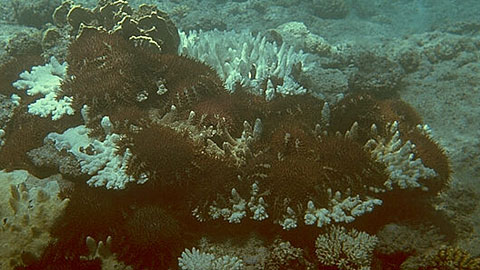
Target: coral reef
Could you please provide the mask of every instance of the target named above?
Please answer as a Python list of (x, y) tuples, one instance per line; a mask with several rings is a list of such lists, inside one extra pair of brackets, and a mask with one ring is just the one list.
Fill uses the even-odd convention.
[[(432, 137), (430, 129), (407, 103), (391, 98), (403, 75), (402, 67), (387, 57), (366, 53), (351, 62), (352, 76), (346, 88), (354, 93), (334, 102), (313, 95), (298, 80), (312, 67), (307, 55), (284, 43), (277, 45), (261, 34), (226, 32), (192, 32), (178, 36), (168, 17), (155, 8), (143, 5), (135, 11), (125, 1), (101, 1), (94, 10), (67, 2), (56, 10), (55, 23), (71, 29), (75, 37), (69, 45), (65, 63), (61, 64), (53, 58), (44, 66), (26, 67), (19, 80), (7, 83), (25, 91), (5, 88), (6, 98), (15, 91), (19, 94), (10, 101), (17, 106), (1, 128), (3, 146), (0, 150), (0, 166), (10, 169), (20, 167), (44, 174), (61, 173), (73, 182), (61, 195), (71, 201), (49, 232), (55, 237), (42, 254), (24, 256), (25, 269), (53, 265), (98, 269), (106, 260), (115, 259), (134, 269), (166, 269), (178, 266), (182, 269), (244, 269), (248, 267), (311, 269), (320, 268), (369, 269), (377, 237), (355, 230), (367, 228), (369, 233), (375, 233), (387, 223), (435, 219), (429, 200), (445, 188), (450, 178), (450, 165), (445, 153)], [(216, 236), (215, 242), (234, 235), (240, 240), (249, 233), (258, 234), (270, 250), (263, 260), (256, 255), (220, 252), (202, 247), (182, 250), (194, 246), (201, 235)], [(317, 36), (307, 45), (321, 57), (331, 56), (336, 49)], [(295, 36), (313, 36), (303, 24), (292, 24), (286, 27)], [(45, 42), (61, 39), (62, 33), (52, 29)], [(35, 101), (42, 94), (41, 100), (62, 103), (60, 109)], [(406, 59), (403, 68), (407, 72), (414, 72), (408, 67)], [(327, 1), (333, 6), (344, 1)]]
[[(92, 176), (87, 182), (91, 185), (123, 190), (131, 182), (144, 183), (151, 177), (162, 178), (161, 182), (196, 181), (195, 188), (191, 192), (191, 204), (195, 217), (200, 220), (221, 218), (232, 223), (239, 223), (248, 216), (257, 221), (270, 217), (273, 222), (288, 230), (306, 224), (320, 227), (331, 222), (351, 222), (382, 204), (383, 194), (397, 187), (404, 189), (427, 187), (419, 182), (431, 179), (441, 183), (449, 179), (447, 174), (439, 178), (434, 168), (428, 168), (423, 165), (421, 157), (442, 155), (441, 151), (426, 154), (418, 153), (420, 158), (412, 158), (415, 148), (407, 135), (406, 140), (401, 137), (419, 120), (411, 116), (407, 107), (370, 99), (373, 104), (378, 104), (380, 118), (362, 122), (362, 127), (352, 118), (343, 131), (338, 125), (329, 125), (328, 106), (308, 95), (267, 96), (267, 100), (242, 101), (241, 95), (252, 96), (239, 89), (232, 94), (225, 90), (212, 70), (195, 61), (179, 56), (154, 54), (133, 46), (116, 35), (91, 29), (83, 31), (70, 48), (68, 79), (61, 85), (65, 95), (71, 95), (77, 111), (81, 108), (87, 123), (97, 127), (96, 131), (83, 125), (68, 129), (63, 134), (51, 133), (46, 139), (53, 141), (58, 150), (65, 150), (73, 154), (81, 166), (82, 172)], [(136, 112), (148, 121), (149, 108), (156, 107), (157, 123), (137, 126), (132, 130), (123, 130), (124, 134), (113, 132), (119, 124), (103, 114), (125, 106), (136, 106), (145, 110)], [(162, 146), (152, 148), (143, 144), (145, 137), (174, 144), (167, 146), (184, 151), (175, 151), (180, 155), (156, 156), (155, 152), (173, 152)], [(215, 177), (199, 168), (202, 163), (206, 166), (214, 166), (227, 172)], [(242, 112), (228, 103), (241, 105), (257, 115), (245, 117), (238, 115)], [(346, 119), (340, 110), (334, 110), (331, 119)], [(151, 70), (133, 69), (144, 63), (150, 63)], [(176, 142), (167, 137), (178, 137), (176, 133), (189, 135)], [(242, 129), (240, 125), (244, 127), (239, 137), (232, 137), (230, 132)], [(228, 104), (222, 109), (211, 109), (225, 100)], [(203, 190), (214, 190), (213, 196), (203, 196)], [(396, 120), (403, 120), (405, 128), (401, 130)], [(100, 138), (93, 138), (88, 134), (97, 134)], [(235, 183), (239, 177), (245, 181)], [(364, 130), (359, 138), (359, 128)], [(376, 132), (376, 124), (382, 129)], [(238, 95), (240, 100), (232, 103)], [(160, 136), (164, 132), (171, 135)], [(291, 63), (288, 56), (285, 61)]]

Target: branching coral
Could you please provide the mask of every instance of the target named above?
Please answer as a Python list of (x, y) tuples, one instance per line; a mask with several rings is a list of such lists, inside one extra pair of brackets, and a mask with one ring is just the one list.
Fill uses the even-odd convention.
[(291, 74), (297, 64), (306, 69), (310, 67), (306, 60), (307, 55), (301, 52), (296, 52), (290, 47), (283, 43), (279, 49), (275, 43), (268, 42), (265, 37), (259, 34), (255, 37), (247, 32), (238, 33), (232, 32), (221, 32), (217, 31), (207, 32), (198, 32), (194, 31), (187, 34), (183, 33), (180, 34), (181, 42), (179, 50), (181, 54), (185, 54), (205, 62), (212, 66), (218, 73), (221, 78), (225, 81), (226, 88), (231, 91), (235, 90), (237, 84), (239, 83), (245, 86), (254, 88), (257, 93), (264, 94), (267, 99), (271, 100), (276, 93), (289, 94), (294, 94), (305, 93), (306, 89), (296, 82)]
[(19, 75), (21, 79), (11, 84), (19, 90), (26, 90), (27, 95), (34, 96), (40, 94), (45, 96), (28, 105), (28, 113), (45, 117), (51, 114), (52, 120), (57, 120), (66, 114), (69, 115), (73, 115), (74, 110), (71, 106), (72, 98), (68, 96), (58, 97), (60, 90), (60, 85), (66, 75), (66, 63), (60, 64), (53, 56), (45, 66), (37, 66), (33, 67), (31, 72), (25, 71)]
[(227, 255), (221, 257), (217, 257), (213, 254), (201, 252), (195, 248), (192, 248), (192, 250), (187, 249), (184, 251), (179, 259), (179, 264), (180, 269), (185, 270), (240, 270), (244, 268), (242, 260), (241, 260), (236, 257), (231, 257)]
[(343, 227), (332, 226), (328, 233), (319, 235), (315, 244), (317, 257), (321, 264), (328, 266), (335, 266), (343, 270), (363, 269), (365, 270), (370, 269), (370, 265), (372, 257), (372, 253), (378, 241), (375, 236), (371, 236), (364, 232), (359, 232), (354, 229), (348, 231)]

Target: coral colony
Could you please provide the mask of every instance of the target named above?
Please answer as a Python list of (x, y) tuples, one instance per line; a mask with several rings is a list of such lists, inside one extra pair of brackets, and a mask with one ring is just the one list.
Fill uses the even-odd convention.
[[(0, 163), (7, 171), (23, 169), (42, 177), (59, 173), (70, 183), (57, 176), (37, 187), (31, 185), (25, 172), (3, 194), (9, 194), (12, 215), (7, 218), (8, 230), (17, 232), (16, 240), (34, 238), (34, 242), (16, 254), (2, 254), (10, 266), (31, 269), (92, 269), (111, 266), (120, 269), (243, 269), (246, 262), (231, 254), (216, 254), (193, 247), (203, 235), (215, 237), (241, 237), (254, 232), (267, 241), (280, 238), (297, 247), (285, 246), (289, 250), (299, 250), (291, 261), (271, 259), (270, 265), (285, 263), (267, 269), (312, 269), (316, 265), (330, 269), (369, 269), (377, 238), (357, 229), (373, 233), (388, 222), (432, 216), (427, 200), (437, 194), (449, 181), (449, 163), (441, 148), (432, 140), (428, 127), (408, 104), (396, 99), (381, 98), (365, 93), (352, 94), (333, 106), (313, 96), (295, 80), (294, 73), (309, 68), (307, 54), (295, 52), (286, 45), (279, 47), (260, 36), (224, 32), (179, 34), (166, 15), (150, 5), (133, 10), (124, 1), (106, 2), (92, 10), (66, 4), (60, 8), (76, 37), (69, 46), (65, 62), (52, 57), (46, 64), (30, 67), (10, 83), (13, 116), (2, 130)], [(43, 227), (32, 227), (29, 232), (16, 231), (15, 224), (39, 218), (50, 203), (54, 213), (44, 217)], [(4, 172), (1, 181), (15, 176)], [(40, 202), (32, 209), (27, 205), (33, 202)]]

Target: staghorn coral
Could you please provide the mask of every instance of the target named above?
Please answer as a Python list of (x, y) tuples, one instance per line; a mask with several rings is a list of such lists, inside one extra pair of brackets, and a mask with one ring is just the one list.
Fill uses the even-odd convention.
[(0, 65), (0, 72), (1, 76), (0, 81), (0, 93), (6, 96), (11, 96), (14, 92), (25, 98), (26, 93), (19, 92), (17, 89), (12, 86), (12, 83), (18, 79), (18, 75), (25, 70), (31, 69), (32, 66), (40, 65), (43, 64), (43, 59), (40, 55), (32, 54), (28, 54), (24, 55), (20, 55), (13, 58)]
[(70, 128), (61, 134), (53, 132), (47, 135), (46, 139), (54, 143), (58, 151), (67, 151), (75, 156), (81, 168), (82, 173), (93, 176), (87, 180), (88, 184), (94, 186), (104, 186), (108, 189), (124, 189), (127, 183), (132, 182), (143, 183), (148, 180), (146, 175), (136, 178), (126, 173), (132, 154), (128, 148), (119, 151), (118, 146), (124, 136), (111, 132), (110, 128), (112, 124), (107, 116), (102, 118), (101, 125), (105, 133), (105, 137), (103, 141), (88, 137), (89, 129), (82, 125)]
[(364, 269), (365, 270), (370, 269), (372, 253), (378, 241), (376, 237), (363, 232), (359, 232), (354, 229), (347, 231), (344, 227), (332, 226), (327, 233), (319, 235), (315, 242), (316, 250), (316, 254), (320, 263), (327, 266), (335, 266), (342, 270)]
[(374, 139), (370, 140), (366, 143), (366, 147), (372, 149), (371, 152), (375, 159), (386, 164), (387, 169), (390, 178), (385, 182), (385, 186), (389, 189), (393, 189), (393, 184), (403, 189), (411, 187), (420, 187), (419, 179), (424, 178), (433, 178), (437, 176), (437, 173), (432, 169), (424, 166), (421, 159), (415, 159), (415, 156), (411, 154), (414, 151), (415, 145), (408, 141), (404, 143), (401, 139), (398, 126), (398, 122), (394, 122), (389, 126), (389, 130), (391, 137), (389, 141), (379, 141)]

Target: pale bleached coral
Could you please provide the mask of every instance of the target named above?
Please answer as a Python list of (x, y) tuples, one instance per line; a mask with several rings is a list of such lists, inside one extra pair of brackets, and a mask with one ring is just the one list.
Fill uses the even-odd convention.
[(127, 164), (131, 157), (131, 153), (128, 148), (121, 154), (119, 150), (118, 143), (122, 140), (123, 136), (112, 132), (112, 126), (108, 117), (104, 117), (101, 124), (106, 134), (104, 141), (89, 137), (90, 130), (84, 125), (82, 125), (68, 129), (64, 133), (60, 134), (54, 132), (49, 134), (46, 139), (54, 142), (56, 148), (60, 151), (64, 150), (74, 155), (81, 167), (82, 172), (93, 176), (86, 182), (92, 186), (104, 186), (108, 189), (124, 189), (127, 183), (132, 182), (143, 183), (149, 179), (136, 179), (126, 173)]
[[(262, 85), (266, 80), (266, 86), (265, 93), (267, 100), (273, 99), (275, 93), (288, 94), (301, 94), (306, 92), (306, 89), (296, 82), (291, 74), (295, 65), (300, 64), (302, 68), (309, 69), (309, 63), (307, 60), (307, 55), (302, 52), (295, 52), (293, 48), (284, 43), (279, 47), (274, 43), (266, 41), (266, 37), (259, 34), (255, 36), (248, 32), (237, 33), (233, 31), (227, 32), (216, 31), (201, 32), (193, 31), (189, 33), (180, 33), (180, 37), (181, 41), (179, 49), (180, 53), (190, 56), (205, 62), (213, 67), (224, 81), (227, 89), (233, 91), (237, 82), (246, 86), (254, 88), (258, 93), (263, 93)], [(272, 78), (280, 78), (284, 80), (282, 85), (273, 86)]]
[(402, 141), (399, 129), (399, 124), (396, 120), (388, 128), (391, 137), (388, 141), (384, 138), (374, 139), (369, 140), (366, 144), (366, 147), (370, 149), (373, 156), (376, 160), (385, 164), (390, 178), (385, 183), (386, 188), (390, 190), (396, 186), (402, 189), (411, 188), (418, 188), (423, 186), (419, 181), (421, 179), (429, 179), (437, 176), (437, 174), (434, 170), (423, 165), (421, 158), (416, 158), (414, 153), (415, 145), (409, 141), (404, 142)]
[(317, 256), (320, 263), (327, 266), (335, 266), (342, 270), (356, 270), (360, 269), (365, 270), (370, 269), (371, 260), (373, 251), (378, 242), (377, 236), (372, 236), (364, 232), (360, 232), (354, 229), (347, 231), (344, 227), (332, 226), (327, 233), (319, 235), (315, 242)]
[(226, 255), (222, 256), (215, 256), (214, 254), (202, 252), (194, 247), (192, 250), (186, 249), (182, 253), (178, 263), (180, 269), (185, 270), (240, 270), (244, 269), (244, 265), (241, 259), (234, 256), (230, 256)]
[(20, 74), (20, 79), (14, 82), (12, 85), (19, 90), (26, 90), (26, 94), (33, 96), (39, 94), (43, 95), (43, 97), (28, 105), (28, 112), (32, 114), (44, 117), (51, 115), (52, 120), (58, 120), (65, 114), (70, 115), (74, 115), (74, 109), (71, 107), (73, 98), (66, 96), (59, 98), (61, 82), (65, 79), (66, 75), (67, 63), (60, 64), (53, 56), (48, 63), (42, 66), (34, 66), (31, 71), (25, 71)]
[(55, 221), (63, 212), (69, 201), (68, 199), (60, 199), (58, 195), (60, 191), (59, 181), (61, 180), (60, 176), (54, 176), (44, 179), (38, 179), (31, 175), (26, 170), (8, 172), (0, 171), (0, 208), (0, 212), (2, 223), (0, 233), (0, 244), (3, 248), (0, 249), (0, 268), (7, 270), (23, 264), (22, 256), (30, 256), (38, 259), (44, 250), (52, 239), (49, 231)]
[(349, 223), (354, 221), (356, 217), (372, 211), (375, 206), (383, 204), (380, 199), (366, 198), (361, 199), (359, 195), (353, 196), (346, 194), (342, 195), (339, 191), (333, 193), (329, 188), (328, 192), (330, 201), (328, 208), (317, 208), (312, 201), (308, 202), (304, 217), (305, 221), (305, 224), (310, 225), (316, 224), (317, 227), (321, 227), (327, 224), (334, 222), (338, 223), (340, 222)]
[[(251, 187), (251, 196), (248, 201), (242, 198), (238, 192), (233, 188), (231, 192), (231, 198), (229, 199), (230, 205), (228, 206), (218, 206), (215, 201), (209, 206), (209, 210), (208, 214), (210, 218), (215, 219), (222, 218), (230, 223), (240, 223), (242, 219), (248, 215), (254, 220), (261, 221), (269, 217), (269, 216), (266, 210), (268, 206), (262, 196), (260, 196), (258, 184), (254, 183)], [(203, 221), (204, 219), (198, 212), (198, 208), (193, 213), (198, 220)]]

